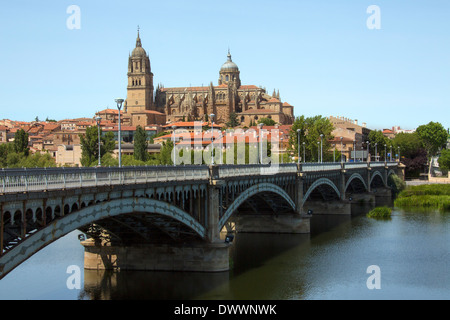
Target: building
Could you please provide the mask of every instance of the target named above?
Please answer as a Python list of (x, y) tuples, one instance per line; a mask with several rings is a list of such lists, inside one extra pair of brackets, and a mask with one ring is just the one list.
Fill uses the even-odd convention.
[[(367, 159), (367, 153), (364, 148), (368, 140), (369, 134), (371, 130), (367, 128), (366, 123), (359, 125), (358, 120), (353, 120), (343, 117), (338, 117), (330, 116), (329, 119), (334, 127), (332, 134), (335, 138), (334, 140), (330, 142), (333, 150), (341, 151), (340, 138), (343, 137), (343, 147), (342, 152), (344, 155), (345, 159)], [(355, 156), (352, 151), (356, 151)]]
[(279, 94), (268, 95), (264, 89), (253, 85), (242, 85), (239, 68), (232, 60), (230, 52), (228, 52), (227, 61), (220, 67), (218, 85), (214, 86), (211, 81), (210, 86), (194, 87), (183, 87), (167, 88), (157, 85), (155, 96), (153, 96), (154, 85), (149, 56), (143, 48), (138, 30), (136, 46), (129, 58), (128, 65), (128, 77), (127, 98), (125, 102), (125, 113), (130, 117), (131, 125), (163, 124), (184, 121), (208, 121), (211, 114), (215, 115), (214, 122), (220, 124), (228, 122), (231, 114), (235, 113), (241, 126), (249, 126), (262, 118), (270, 118), (280, 124), (292, 124), (294, 120), (293, 106), (280, 100)]

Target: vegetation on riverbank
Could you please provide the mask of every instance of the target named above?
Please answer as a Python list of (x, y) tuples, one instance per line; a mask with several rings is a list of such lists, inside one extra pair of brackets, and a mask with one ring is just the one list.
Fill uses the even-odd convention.
[(372, 218), (382, 219), (386, 219), (391, 217), (392, 209), (388, 207), (384, 206), (385, 207), (377, 207), (371, 210), (367, 215), (367, 217)]
[(394, 202), (394, 206), (402, 208), (418, 207), (434, 209), (438, 209), (444, 211), (450, 210), (450, 185), (442, 184), (433, 184), (429, 185), (410, 186), (406, 189), (400, 193)]

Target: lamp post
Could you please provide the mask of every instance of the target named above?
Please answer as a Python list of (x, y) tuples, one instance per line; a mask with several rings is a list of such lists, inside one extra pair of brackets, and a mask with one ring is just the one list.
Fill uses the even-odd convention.
[(387, 146), (388, 145), (384, 144), (385, 149), (384, 152), (385, 150), (384, 157), (384, 161), (386, 165), (387, 159), (387, 148), (386, 150)]
[(121, 110), (124, 100), (120, 98), (114, 100), (117, 103), (118, 113), (118, 137), (119, 155), (119, 168), (123, 167), (122, 166), (121, 159), (122, 154), (121, 153)]
[(175, 131), (177, 127), (174, 125), (172, 126), (173, 132), (172, 131), (173, 139), (173, 165), (176, 166), (176, 150), (175, 145), (176, 141), (175, 136)]
[(100, 124), (101, 118), (102, 117), (98, 116), (94, 119), (96, 119), (98, 130), (98, 167), (102, 166), (101, 165), (101, 148), (100, 131)]
[(398, 146), (398, 161), (399, 163), (401, 159), (400, 154), (400, 146)]
[(392, 162), (392, 144), (390, 147), (390, 162)]
[(369, 157), (370, 151), (370, 143), (371, 142), (367, 141), (367, 162), (370, 162), (370, 155)]
[(335, 161), (335, 157), (336, 145), (334, 144), (332, 144), (333, 150), (333, 162), (332, 160), (333, 163), (337, 161)]
[(361, 146), (361, 162), (363, 162), (363, 156), (364, 148), (365, 147)]
[(301, 162), (301, 151), (300, 136), (301, 130), (299, 129), (297, 129), (298, 143), (298, 164), (302, 163)]
[(353, 140), (353, 160), (356, 164), (356, 150), (355, 148), (356, 140)]
[(341, 145), (341, 163), (343, 163), (343, 137), (340, 137)]
[(259, 150), (258, 154), (259, 160), (259, 164), (262, 164), (263, 159), (262, 154), (262, 148), (263, 132), (262, 134), (263, 123), (259, 123), (261, 124), (258, 124), (259, 132)]
[(214, 165), (214, 132), (214, 120), (215, 114), (210, 114), (211, 124), (211, 148), (211, 165)]
[(319, 141), (317, 142), (318, 148), (318, 161), (316, 162), (320, 163), (320, 152), (319, 154), (320, 150), (320, 147), (319, 149), (320, 142)]
[(302, 143), (303, 147), (303, 162), (306, 163), (305, 150), (305, 142)]
[(375, 143), (375, 162), (378, 162), (379, 158), (378, 160), (377, 153), (377, 143)]
[(321, 142), (321, 150), (320, 161), (322, 164), (323, 160), (323, 134), (320, 134)]

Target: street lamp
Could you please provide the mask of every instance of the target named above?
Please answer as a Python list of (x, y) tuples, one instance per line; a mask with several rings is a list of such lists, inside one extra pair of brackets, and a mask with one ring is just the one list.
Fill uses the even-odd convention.
[(211, 165), (214, 165), (214, 136), (213, 138), (214, 132), (214, 120), (215, 114), (210, 114), (211, 124), (211, 147), (212, 145), (211, 152)]
[(121, 155), (121, 110), (124, 100), (120, 98), (114, 100), (117, 103), (118, 113), (118, 137), (119, 155), (119, 169), (122, 165), (121, 160), (122, 153)]
[(340, 137), (341, 145), (341, 163), (343, 163), (343, 137)]
[(262, 153), (262, 148), (263, 132), (262, 134), (263, 123), (259, 123), (261, 124), (258, 124), (259, 132), (259, 151), (258, 155), (259, 159), (259, 163), (262, 164), (263, 160)]
[(375, 162), (379, 161), (377, 159), (377, 143), (375, 143)]
[(323, 134), (320, 134), (321, 142), (321, 150), (320, 161), (322, 164), (323, 160)]
[(356, 164), (356, 151), (355, 146), (356, 142), (357, 141), (353, 140), (353, 160)]
[(101, 117), (97, 115), (97, 117), (95, 119), (97, 123), (98, 131), (98, 165), (100, 168), (101, 164), (101, 149), (100, 132), (100, 125)]
[(320, 163), (320, 152), (319, 154), (320, 150), (319, 146), (320, 142), (319, 141), (317, 142), (318, 148), (318, 163)]
[(369, 141), (365, 142), (367, 143), (367, 162), (370, 162), (370, 155), (369, 157), (370, 151), (370, 143)]
[(335, 157), (336, 145), (334, 144), (332, 144), (333, 150), (333, 162), (332, 160), (333, 163), (337, 161), (335, 161)]
[(390, 162), (392, 162), (392, 144), (390, 147)]
[(398, 146), (398, 161), (399, 163), (401, 159), (400, 154), (400, 146)]
[(176, 150), (175, 145), (176, 141), (175, 136), (175, 131), (177, 127), (174, 125), (172, 126), (173, 132), (172, 131), (173, 139), (173, 165), (176, 166)]
[(297, 129), (298, 141), (297, 140), (298, 144), (298, 164), (302, 163), (301, 162), (301, 150), (300, 137), (301, 129)]
[(303, 162), (306, 163), (305, 150), (305, 142), (302, 143), (303, 147)]
[(387, 161), (387, 149), (386, 151), (387, 146), (385, 143), (384, 146), (385, 147), (384, 160), (385, 164)]

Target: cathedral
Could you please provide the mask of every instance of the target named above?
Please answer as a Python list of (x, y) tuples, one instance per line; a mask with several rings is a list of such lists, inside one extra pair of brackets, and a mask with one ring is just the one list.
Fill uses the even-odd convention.
[(139, 125), (144, 126), (155, 124), (163, 125), (180, 121), (208, 121), (210, 113), (215, 115), (214, 122), (220, 124), (224, 124), (230, 120), (230, 115), (234, 113), (240, 126), (249, 126), (258, 122), (262, 118), (269, 118), (281, 125), (292, 124), (294, 120), (293, 106), (285, 102), (280, 101), (279, 93), (267, 94), (265, 89), (252, 85), (242, 85), (238, 66), (233, 62), (230, 52), (228, 52), (227, 60), (222, 66), (219, 72), (218, 86), (214, 86), (212, 81), (209, 86), (164, 88), (163, 86), (158, 86), (155, 92), (149, 56), (143, 48), (138, 29), (138, 34), (135, 48), (129, 56), (127, 98), (125, 102), (125, 119), (129, 119), (131, 125), (135, 126)]

